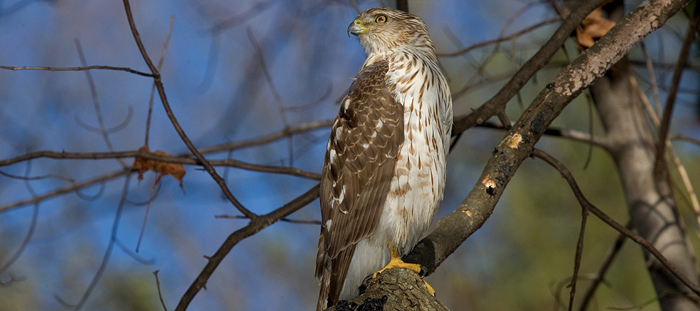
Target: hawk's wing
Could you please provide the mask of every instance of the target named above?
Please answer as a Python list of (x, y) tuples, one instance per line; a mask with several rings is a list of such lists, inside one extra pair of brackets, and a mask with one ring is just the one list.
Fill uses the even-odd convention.
[(357, 242), (373, 234), (377, 228), (393, 175), (397, 154), (404, 139), (403, 122), (403, 106), (395, 101), (387, 85), (388, 61), (379, 61), (362, 69), (351, 86), (349, 93), (344, 99), (332, 129), (325, 158), (320, 190), (321, 196), (322, 225), (317, 258), (316, 277), (321, 280), (321, 293), (318, 304), (325, 304), (329, 298), (334, 303), (340, 294)]

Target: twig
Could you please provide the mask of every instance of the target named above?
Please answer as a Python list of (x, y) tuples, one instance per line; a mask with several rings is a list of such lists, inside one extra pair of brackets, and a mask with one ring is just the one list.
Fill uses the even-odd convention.
[[(115, 244), (127, 255), (131, 257), (138, 262), (145, 265), (151, 265), (155, 263), (155, 258), (153, 258), (147, 259), (139, 255), (132, 251), (127, 247), (118, 239), (115, 239)], [(128, 200), (125, 202), (128, 203)]]
[(79, 302), (74, 306), (74, 311), (78, 311), (82, 308), (99, 281), (107, 266), (114, 246), (117, 239), (117, 234), (119, 223), (128, 192), (128, 187), (131, 175), (127, 175), (124, 184), (119, 202), (116, 211), (111, 231), (110, 239), (99, 267), (92, 280), (83, 294)]
[[(302, 220), (283, 218), (284, 219), (280, 219), (280, 221), (299, 224), (303, 224), (320, 225), (321, 223), (320, 221), (316, 220)], [(215, 218), (220, 219), (248, 219), (240, 215), (215, 215)]]
[[(127, 114), (122, 122), (110, 128), (105, 128), (104, 131), (109, 134), (114, 133), (123, 129), (127, 126), (132, 117), (133, 111), (132, 107), (130, 105), (127, 110)], [(89, 131), (97, 133), (102, 133), (101, 129), (87, 124), (83, 121), (76, 115), (75, 119), (78, 125)]]
[(661, 103), (658, 91), (658, 85), (656, 79), (654, 67), (645, 45), (644, 41), (640, 41), (640, 46), (642, 53), (644, 57), (645, 63), (650, 81), (653, 98), (654, 99), (655, 111), (657, 115), (661, 115)]
[(208, 30), (215, 35), (219, 32), (236, 27), (245, 23), (259, 14), (263, 13), (266, 9), (279, 2), (275, 1), (258, 2), (251, 8), (246, 11), (239, 14), (221, 22), (217, 23), (212, 27)]
[(684, 141), (697, 145), (699, 148), (700, 146), (700, 139), (697, 139), (692, 137), (679, 134), (678, 134), (671, 137), (671, 140), (675, 140)]
[[(102, 136), (106, 144), (109, 151), (113, 152), (114, 150), (108, 133), (104, 125), (104, 120), (103, 115), (101, 111), (101, 107), (100, 103), (98, 99), (97, 90), (93, 79), (90, 71), (84, 71), (87, 78), (92, 100), (95, 111), (98, 124), (99, 128), (99, 132)], [(74, 40), (80, 61), (82, 66), (86, 66), (87, 64), (79, 39), (75, 38)], [(116, 160), (121, 164), (122, 168), (128, 166), (120, 159)]]
[(141, 241), (144, 234), (148, 216), (149, 215), (151, 203), (152, 203), (156, 193), (157, 192), (156, 187), (159, 179), (160, 173), (158, 173), (154, 178), (153, 182), (151, 186), (151, 189), (145, 211), (142, 225), (140, 233), (137, 242), (135, 250), (136, 253), (138, 253), (140, 248)]
[[(155, 90), (155, 81), (151, 87), (151, 93), (149, 97), (146, 125), (145, 134), (145, 141), (144, 145), (148, 147), (149, 141), (150, 128), (152, 117), (152, 113), (153, 101)], [(171, 16), (169, 30), (163, 45), (163, 47), (157, 67), (159, 71), (162, 67), (162, 66), (169, 42), (174, 24), (174, 16)]]
[[(671, 140), (667, 138), (665, 144), (672, 161), (688, 194), (689, 203), (695, 215), (697, 224), (700, 225), (700, 202), (695, 192), (686, 169), (673, 149), (671, 144)], [(658, 129), (660, 125), (660, 121), (657, 114), (645, 93), (639, 87), (636, 80), (633, 75), (629, 75), (632, 88), (636, 90), (645, 108), (650, 119), (656, 128)]]
[(74, 179), (58, 175), (52, 174), (43, 175), (39, 176), (32, 176), (30, 177), (20, 176), (4, 172), (4, 171), (0, 170), (0, 175), (2, 175), (10, 178), (22, 180), (40, 180), (52, 178), (69, 182), (74, 182)]
[(81, 193), (81, 189), (76, 189), (75, 192), (78, 197), (84, 200), (89, 201), (94, 201), (98, 199), (103, 195), (105, 190), (105, 186), (103, 182), (102, 182), (98, 184), (100, 188), (99, 188), (96, 194), (92, 195), (89, 195)]
[[(11, 159), (0, 160), (0, 167), (38, 158), (67, 159), (92, 159), (97, 160), (101, 159), (138, 158), (150, 159), (169, 163), (173, 163), (195, 165), (203, 165), (199, 160), (190, 158), (162, 156), (152, 153), (137, 151), (128, 151), (100, 153), (80, 153), (45, 151), (40, 151), (25, 154)], [(261, 172), (284, 174), (312, 179), (320, 180), (320, 174), (302, 170), (297, 168), (254, 164), (231, 159), (225, 160), (212, 160), (208, 162), (213, 166), (223, 166), (232, 167)]]
[(533, 31), (541, 27), (557, 22), (561, 20), (560, 18), (553, 18), (538, 23), (518, 31), (507, 36), (491, 40), (481, 42), (462, 49), (454, 52), (442, 53), (435, 53), (439, 57), (456, 57), (470, 52), (473, 50), (487, 46), (500, 43), (505, 41), (509, 41), (517, 38), (525, 34)]
[[(534, 1), (527, 3), (510, 16), (506, 21), (499, 34), (499, 38), (504, 36), (506, 32), (515, 21), (516, 20), (526, 12), (536, 5), (540, 5), (543, 4), (543, 1)], [(559, 16), (558, 20), (560, 20), (564, 18), (563, 16)]]
[[(589, 286), (582, 299), (582, 301), (579, 307), (579, 311), (585, 311), (588, 305), (592, 299), (599, 286), (599, 285), (603, 283), (605, 279), (605, 275), (619, 252), (627, 239), (626, 235), (619, 233), (613, 245), (604, 259), (602, 264), (594, 278), (592, 284)], [(632, 221), (628, 221), (625, 227), (630, 230), (634, 229)]]
[[(280, 96), (273, 82), (266, 63), (263, 50), (257, 41), (249, 25), (246, 29), (249, 40), (255, 51), (254, 55), (256, 56), (264, 77), (274, 97), (282, 123), (285, 129), (289, 128), (289, 124), (287, 118), (284, 105)], [(290, 166), (293, 166), (293, 138), (288, 137), (287, 141), (289, 157), (289, 162)]]
[(159, 270), (155, 270), (153, 273), (155, 277), (157, 288), (158, 294), (163, 310), (167, 311), (167, 309), (164, 302), (161, 291), (160, 284), (158, 276)]
[(17, 207), (44, 201), (53, 197), (75, 191), (82, 188), (123, 176), (131, 173), (131, 168), (127, 169), (122, 169), (101, 176), (76, 183), (71, 184), (71, 185), (56, 189), (42, 195), (0, 206), (0, 213), (2, 213)]
[(129, 0), (123, 0), (125, 10), (131, 31), (140, 52), (143, 58), (153, 75), (154, 82), (158, 91), (164, 109), (174, 128), (182, 140), (190, 151), (201, 163), (219, 186), (226, 197), (242, 214), (252, 219), (259, 217), (246, 208), (235, 198), (226, 185), (224, 180), (220, 177), (214, 168), (197, 149), (181, 127), (173, 113), (168, 101), (161, 81), (161, 77), (159, 72), (150, 59), (144, 46), (135, 24), (131, 10)]
[(700, 21), (700, 6), (695, 5), (693, 16), (688, 24), (688, 28), (685, 36), (674, 72), (671, 87), (668, 93), (667, 101), (661, 121), (659, 139), (656, 145), (656, 158), (654, 166), (654, 175), (656, 180), (664, 180), (663, 175), (666, 171), (665, 167), (665, 154), (667, 139), (670, 128), (671, 118), (680, 81), (689, 54), (690, 48), (694, 40)]
[(587, 206), (582, 205), (582, 211), (581, 226), (578, 239), (575, 257), (574, 265), (574, 269), (571, 281), (569, 286), (571, 287), (568, 308), (569, 311), (573, 310), (573, 307), (577, 284), (579, 271), (580, 269), (584, 243), (585, 230), (588, 216), (589, 212)]
[(361, 13), (361, 12), (356, 2), (356, 0), (350, 0), (350, 2), (353, 7), (357, 12), (358, 14)]
[[(39, 208), (39, 202), (35, 202), (32, 213), (32, 217), (29, 229), (22, 242), (17, 250), (4, 265), (0, 266), (0, 275), (6, 272), (19, 258), (25, 249), (32, 237), (35, 231), (38, 218)], [(30, 184), (28, 179), (25, 179), (25, 183), (27, 187), (33, 198), (35, 198), (36, 194)], [(28, 163), (27, 168), (26, 175), (28, 175), (30, 170), (30, 166)]]
[(594, 0), (585, 2), (567, 17), (547, 42), (539, 49), (537, 53), (524, 64), (501, 89), (497, 94), (469, 115), (456, 119), (454, 123), (453, 133), (457, 133), (465, 130), (477, 124), (481, 124), (500, 111), (503, 110), (508, 100), (514, 96), (527, 82), (540, 69), (546, 65), (551, 58), (559, 49), (564, 42), (587, 15), (607, 0)]
[(574, 193), (576, 198), (582, 206), (585, 205), (587, 209), (597, 217), (617, 231), (623, 234), (644, 248), (661, 262), (661, 264), (669, 270), (672, 274), (692, 291), (696, 294), (700, 295), (700, 287), (691, 281), (685, 276), (648, 241), (641, 236), (624, 227), (608, 216), (587, 200), (578, 187), (572, 175), (568, 169), (554, 158), (540, 150), (535, 149), (533, 155), (543, 160), (558, 170), (567, 182)]
[(205, 147), (198, 149), (204, 154), (227, 151), (264, 145), (295, 134), (329, 127), (333, 124), (333, 120), (326, 120), (324, 121), (312, 122), (290, 127), (274, 133), (264, 136), (242, 141), (227, 143), (209, 147)]
[(16, 67), (10, 66), (4, 66), (0, 65), (0, 69), (13, 70), (13, 71), (28, 70), (55, 71), (84, 71), (96, 69), (99, 70), (105, 70), (124, 71), (135, 74), (147, 77), (155, 77), (151, 74), (131, 69), (132, 68), (124, 67), (106, 66), (98, 65), (79, 67), (59, 67), (37, 66), (20, 66)]
[[(587, 202), (587, 200), (579, 190), (576, 182), (574, 178), (564, 172), (560, 172), (569, 183), (574, 192), (577, 200), (581, 203), (582, 213), (581, 227), (580, 229), (575, 256), (574, 269), (569, 286), (571, 289), (569, 298), (568, 309), (569, 311), (573, 310), (573, 303), (574, 301), (578, 276), (583, 249), (586, 224), (589, 212), (588, 205), (580, 202)], [(559, 169), (560, 168), (551, 163), (558, 163), (558, 161), (550, 155), (539, 149), (533, 149), (533, 155), (542, 159)]]
[(282, 219), (316, 199), (319, 194), (319, 185), (316, 185), (308, 191), (300, 196), (281, 207), (269, 213), (250, 220), (248, 225), (232, 233), (227, 238), (214, 255), (208, 258), (208, 262), (198, 276), (183, 295), (175, 310), (178, 311), (185, 311), (192, 300), (196, 295), (206, 284), (208, 280), (221, 262), (234, 246), (239, 242)]

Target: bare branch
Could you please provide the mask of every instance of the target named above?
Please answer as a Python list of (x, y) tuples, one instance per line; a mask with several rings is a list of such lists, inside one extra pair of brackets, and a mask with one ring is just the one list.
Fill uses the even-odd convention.
[(74, 306), (73, 310), (76, 311), (80, 310), (84, 305), (92, 292), (96, 286), (107, 267), (113, 248), (117, 240), (117, 233), (121, 216), (128, 192), (128, 187), (131, 175), (128, 175), (125, 179), (120, 198), (113, 221), (110, 239), (99, 267), (90, 283), (81, 297), (78, 303)]
[(594, 0), (585, 2), (569, 15), (562, 23), (552, 36), (540, 49), (536, 54), (525, 63), (501, 89), (497, 94), (469, 115), (456, 119), (454, 123), (453, 135), (463, 131), (477, 124), (481, 124), (504, 109), (506, 104), (527, 82), (537, 71), (545, 66), (564, 42), (587, 15), (607, 0)]
[(671, 87), (668, 93), (667, 101), (661, 121), (659, 139), (656, 146), (656, 160), (654, 168), (654, 176), (659, 180), (663, 179), (663, 175), (666, 171), (665, 158), (665, 153), (668, 134), (670, 127), (671, 117), (675, 103), (677, 92), (687, 59), (690, 51), (690, 47), (694, 40), (696, 32), (700, 23), (700, 6), (696, 5), (694, 13), (689, 23), (685, 38), (683, 42), (676, 67), (673, 75)]
[[(279, 221), (281, 221), (291, 223), (301, 224), (320, 225), (321, 225), (321, 222), (317, 220), (301, 220), (284, 218)], [(215, 215), (215, 218), (220, 219), (248, 219), (240, 215)]]
[[(148, 146), (149, 142), (150, 128), (152, 116), (153, 101), (155, 90), (155, 81), (151, 87), (151, 93), (149, 97), (148, 108), (146, 122), (144, 145)], [(174, 16), (171, 16), (169, 30), (168, 28), (168, 33), (164, 42), (163, 47), (157, 67), (159, 71), (162, 67), (162, 66), (166, 53), (168, 47), (174, 24)]]
[(161, 304), (161, 305), (163, 308), (163, 310), (167, 311), (167, 309), (164, 302), (161, 291), (160, 284), (159, 280), (158, 275), (159, 270), (157, 270), (153, 272), (156, 282), (158, 294)]
[(56, 189), (42, 195), (19, 201), (0, 206), (0, 213), (2, 213), (17, 207), (44, 201), (51, 198), (71, 192), (78, 190), (85, 187), (127, 175), (131, 173), (131, 169), (127, 168), (108, 173), (101, 176), (90, 179), (80, 182), (71, 184), (71, 185)]
[(442, 53), (435, 53), (439, 57), (456, 57), (470, 52), (473, 50), (491, 45), (500, 43), (518, 38), (541, 27), (557, 22), (561, 20), (560, 18), (553, 18), (538, 23), (531, 26), (525, 28), (507, 36), (495, 39), (482, 42), (475, 44), (454, 52)]
[[(0, 167), (39, 158), (66, 159), (91, 159), (95, 160), (106, 159), (135, 158), (142, 158), (156, 160), (162, 162), (195, 165), (203, 165), (200, 161), (196, 159), (180, 157), (173, 157), (157, 155), (153, 153), (137, 151), (130, 151), (99, 153), (77, 153), (65, 152), (40, 151), (25, 154), (11, 159), (0, 160)], [(234, 167), (254, 171), (281, 174), (285, 174), (319, 180), (320, 174), (302, 170), (297, 168), (254, 164), (232, 159), (214, 160), (209, 161), (210, 165), (215, 166), (221, 166)]]
[(248, 225), (232, 233), (224, 242), (214, 255), (208, 258), (207, 264), (182, 297), (178, 305), (175, 310), (180, 311), (186, 310), (191, 301), (195, 296), (206, 284), (206, 283), (220, 263), (235, 245), (242, 240), (273, 224), (299, 209), (305, 206), (314, 200), (319, 196), (319, 184), (295, 199), (268, 214), (262, 215), (255, 218), (251, 219)]
[[(620, 232), (613, 245), (606, 256), (598, 272), (593, 279), (593, 282), (588, 288), (582, 299), (579, 309), (579, 311), (585, 311), (588, 305), (592, 299), (596, 291), (600, 284), (604, 282), (605, 278), (605, 275), (619, 252), (627, 239), (627, 236)], [(629, 222), (624, 226), (629, 230), (633, 230), (633, 225), (631, 221), (627, 221)]]
[(166, 113), (177, 133), (193, 155), (198, 159), (212, 177), (217, 183), (226, 197), (239, 211), (249, 218), (253, 219), (258, 216), (246, 208), (235, 198), (226, 185), (224, 180), (220, 177), (214, 168), (196, 148), (179, 124), (173, 113), (168, 101), (161, 81), (161, 77), (159, 71), (153, 64), (143, 44), (135, 24), (131, 10), (129, 0), (123, 0), (125, 10), (132, 34), (136, 42), (140, 52), (144, 60), (153, 74), (154, 79), (161, 101)]
[(64, 67), (32, 66), (21, 66), (17, 67), (9, 66), (4, 66), (0, 65), (0, 69), (13, 70), (11, 71), (30, 70), (53, 71), (80, 71), (95, 70), (105, 70), (124, 71), (135, 74), (148, 77), (155, 77), (151, 74), (131, 69), (132, 68), (124, 67), (106, 66), (98, 65), (79, 67)]
[(557, 160), (540, 150), (535, 149), (533, 153), (536, 156), (556, 168), (568, 182), (577, 199), (581, 205), (585, 205), (588, 210), (614, 229), (628, 237), (643, 247), (656, 258), (679, 280), (695, 293), (700, 295), (700, 287), (686, 277), (648, 241), (641, 236), (633, 232), (615, 221), (588, 201), (582, 193), (569, 170)]

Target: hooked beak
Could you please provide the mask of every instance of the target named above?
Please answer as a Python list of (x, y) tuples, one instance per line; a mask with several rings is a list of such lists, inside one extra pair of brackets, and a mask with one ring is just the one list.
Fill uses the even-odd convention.
[(347, 30), (348, 36), (350, 36), (350, 34), (356, 35), (356, 36), (362, 33), (367, 28), (364, 28), (358, 18), (350, 24)]

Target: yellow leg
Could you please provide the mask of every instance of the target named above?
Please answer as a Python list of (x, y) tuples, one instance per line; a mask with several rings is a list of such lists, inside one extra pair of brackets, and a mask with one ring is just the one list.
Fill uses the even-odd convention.
[[(387, 242), (390, 253), (390, 260), (388, 264), (383, 268), (373, 274), (372, 278), (376, 278), (378, 274), (383, 272), (388, 269), (399, 268), (403, 268), (408, 269), (420, 275), (421, 271), (421, 267), (420, 264), (408, 263), (402, 261), (400, 252), (391, 242)], [(431, 295), (435, 295), (435, 291), (424, 279), (423, 281), (425, 284), (427, 290)]]

